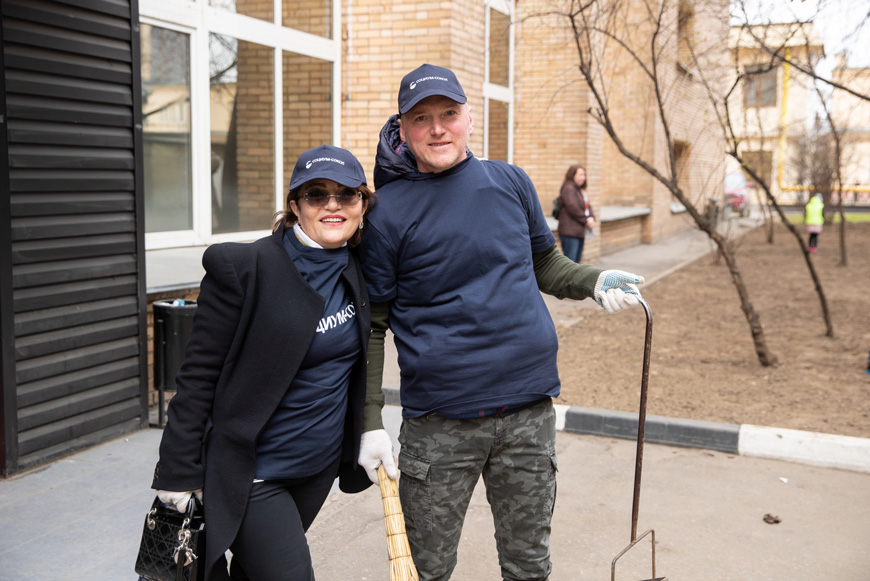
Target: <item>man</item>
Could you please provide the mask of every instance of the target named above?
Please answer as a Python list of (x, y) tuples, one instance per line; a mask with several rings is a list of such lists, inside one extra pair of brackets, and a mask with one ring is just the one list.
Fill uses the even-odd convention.
[(374, 175), (379, 201), (368, 222), (359, 251), (372, 302), (372, 333), (369, 346), (369, 376), (359, 463), (376, 483), (376, 468), (382, 462), (391, 478), (397, 478), (390, 440), (381, 421), (384, 335), (388, 327), (394, 332), (401, 372), (400, 496), (410, 544), (421, 581), (448, 580), (454, 568), (463, 519), (476, 482), (482, 475), (494, 518), (499, 559), (504, 580), (546, 580), (550, 572), (549, 533), (555, 494), (555, 416), (552, 399), (559, 394), (556, 332), (540, 290), (564, 299), (594, 297), (609, 313), (638, 303), (640, 277), (620, 271), (604, 271), (575, 263), (559, 253), (531, 181), (521, 169), (503, 162), (479, 160), (466, 147), (474, 126), (463, 89), (452, 71), (426, 63), (403, 78), (398, 97), (399, 114), (392, 116), (381, 132)]

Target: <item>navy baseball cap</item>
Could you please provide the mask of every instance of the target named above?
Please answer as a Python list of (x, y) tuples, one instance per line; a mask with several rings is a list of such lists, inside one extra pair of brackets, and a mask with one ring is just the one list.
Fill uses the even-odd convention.
[(430, 96), (439, 95), (447, 97), (461, 104), (466, 103), (466, 96), (454, 73), (448, 69), (429, 64), (424, 64), (406, 75), (402, 80), (398, 96), (399, 113), (403, 114), (407, 112), (422, 100)]
[(316, 179), (328, 179), (347, 187), (356, 188), (367, 182), (362, 166), (353, 154), (344, 149), (329, 145), (321, 145), (307, 151), (300, 155), (295, 165), (288, 189), (292, 190), (309, 181)]

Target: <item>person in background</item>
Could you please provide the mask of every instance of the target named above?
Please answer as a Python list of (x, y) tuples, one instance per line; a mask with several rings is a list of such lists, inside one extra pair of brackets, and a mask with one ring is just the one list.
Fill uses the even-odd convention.
[[(320, 146), (302, 153), (294, 168), (284, 210), (277, 214), (272, 235), (251, 243), (225, 243), (210, 246), (203, 255), (204, 276), (185, 357), (176, 379), (177, 391), (170, 403), (152, 486), (161, 500), (184, 511), (192, 494), (202, 498), (208, 529), (206, 555), (200, 555), (208, 580), (249, 579), (256, 581), (307, 581), (314, 578), (305, 534), (323, 504), (337, 476), (344, 492), (360, 492), (372, 483), (357, 463), (365, 390), (367, 343), (370, 331), (369, 299), (353, 247), (359, 242), (366, 214), (375, 202), (360, 164), (350, 152), (333, 146)], [(229, 573), (224, 555), (228, 549), (233, 553)]]
[(560, 191), (561, 205), (558, 221), (558, 232), (563, 254), (575, 262), (580, 264), (586, 235), (589, 231), (590, 237), (595, 224), (595, 218), (593, 210), (586, 193), (586, 170), (581, 166), (572, 164), (567, 171)]
[(369, 344), (369, 376), (359, 461), (376, 483), (379, 464), (394, 472), (392, 443), (382, 424), (384, 339), (387, 328), (393, 330), (401, 374), (400, 394), (402, 410), (399, 493), (411, 550), (421, 581), (449, 580), (455, 566), (464, 517), (476, 483), (482, 476), (493, 515), (503, 580), (545, 580), (551, 572), (549, 534), (556, 487), (555, 414), (552, 398), (559, 395), (556, 330), (540, 292), (576, 299), (592, 297), (610, 313), (639, 303), (642, 277), (618, 270), (601, 270), (569, 260), (557, 248), (531, 180), (520, 168), (503, 162), (476, 158), (466, 147), (474, 125), (464, 92), (453, 71), (426, 63), (403, 78), (398, 93), (398, 114), (390, 117), (380, 134), (374, 177), (379, 197), (359, 249), (372, 303), (372, 333)]
[(810, 199), (805, 208), (805, 224), (808, 235), (808, 250), (812, 253), (817, 253), (818, 242), (819, 236), (823, 229), (824, 221), (824, 203), (821, 193), (816, 193)]

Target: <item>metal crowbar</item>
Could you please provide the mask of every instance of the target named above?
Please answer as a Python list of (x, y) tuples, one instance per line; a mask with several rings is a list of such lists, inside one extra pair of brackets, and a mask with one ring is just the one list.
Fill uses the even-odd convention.
[(652, 567), (652, 578), (643, 581), (667, 581), (667, 577), (656, 577), (655, 564), (655, 533), (652, 528), (637, 536), (637, 524), (639, 509), (646, 413), (646, 409), (651, 349), (652, 329), (652, 316), (650, 308), (645, 299), (639, 297), (640, 302), (644, 309), (646, 317), (646, 328), (638, 424), (637, 441), (631, 525), (631, 542), (612, 560), (611, 569), (611, 581), (616, 581), (616, 565), (618, 560), (641, 540), (647, 536), (651, 536), (652, 557), (651, 561)]

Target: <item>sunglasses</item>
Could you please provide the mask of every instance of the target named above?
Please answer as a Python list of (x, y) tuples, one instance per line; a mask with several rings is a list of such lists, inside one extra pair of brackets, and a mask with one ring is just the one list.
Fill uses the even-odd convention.
[(335, 194), (329, 194), (324, 190), (316, 188), (312, 188), (306, 192), (302, 196), (307, 203), (314, 207), (322, 207), (328, 204), (329, 198), (334, 197), (341, 206), (354, 206), (358, 204), (362, 198), (362, 193), (356, 190), (347, 188), (342, 190)]

